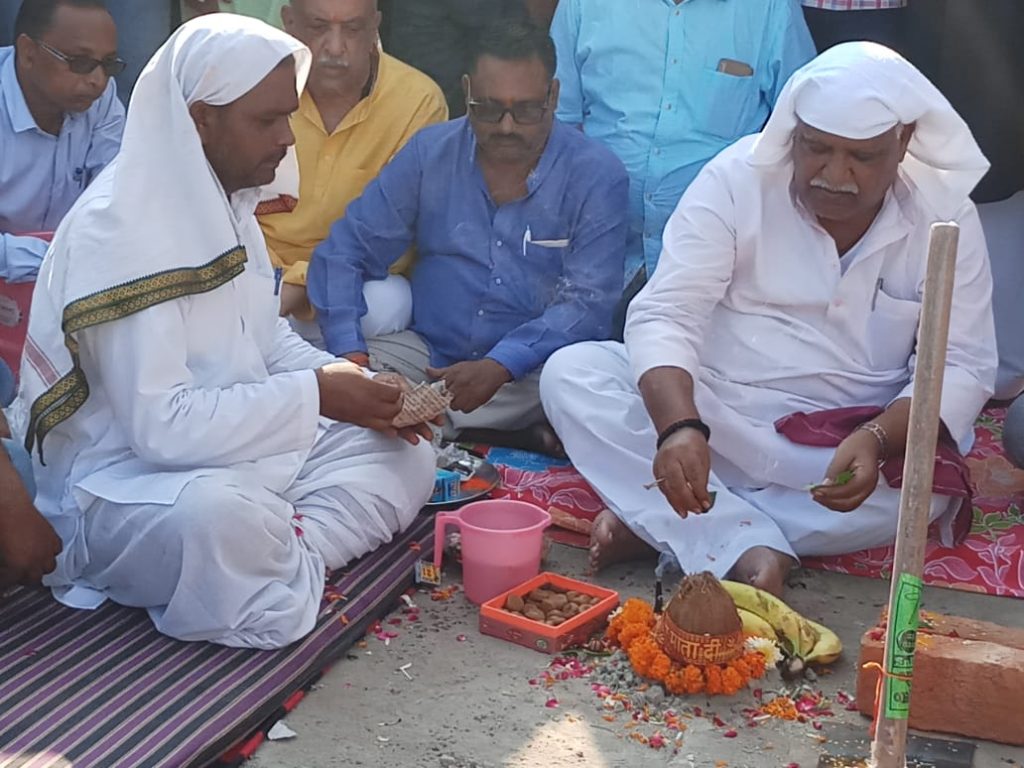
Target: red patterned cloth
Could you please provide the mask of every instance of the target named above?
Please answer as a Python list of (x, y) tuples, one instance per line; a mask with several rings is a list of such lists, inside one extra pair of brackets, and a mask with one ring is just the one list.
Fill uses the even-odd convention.
[[(784, 417), (775, 422), (776, 431), (796, 444), (832, 448), (836, 447), (862, 424), (875, 418), (883, 412), (883, 408), (868, 406), (832, 409), (809, 414), (800, 412)], [(968, 468), (956, 445), (946, 430), (942, 427), (935, 457), (933, 493), (963, 499), (953, 526), (955, 544), (961, 544), (970, 531), (972, 514), (971, 499), (973, 493)], [(901, 489), (905, 461), (900, 457), (885, 461), (881, 467), (881, 472), (890, 488)]]

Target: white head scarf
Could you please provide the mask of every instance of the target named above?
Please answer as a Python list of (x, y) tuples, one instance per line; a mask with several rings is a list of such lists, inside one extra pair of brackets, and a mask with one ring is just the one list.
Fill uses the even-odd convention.
[(770, 118), (752, 151), (751, 160), (755, 165), (773, 165), (789, 160), (793, 133), (799, 121), (824, 132), (856, 140), (873, 138), (899, 125), (916, 124), (901, 168), (939, 217), (952, 219), (989, 167), (968, 126), (939, 91), (924, 75), (897, 53), (881, 45), (867, 42), (850, 42), (832, 47), (794, 73), (783, 89)]
[(239, 231), (244, 218), (251, 215), (260, 196), (260, 189), (240, 190), (229, 199), (207, 159), (188, 109), (196, 101), (218, 106), (234, 102), (254, 88), (289, 55), (296, 59), (296, 92), (303, 90), (312, 56), (303, 43), (260, 21), (232, 13), (201, 16), (180, 27), (150, 61), (135, 85), (119, 155), (90, 186), (62, 222), (42, 266), (34, 297), (22, 374), (22, 402), (32, 406), (25, 444), (29, 445), (76, 411), (88, 396), (88, 386), (78, 365), (76, 332), (96, 324), (115, 320), (159, 303), (218, 287), (245, 270), (246, 257)]

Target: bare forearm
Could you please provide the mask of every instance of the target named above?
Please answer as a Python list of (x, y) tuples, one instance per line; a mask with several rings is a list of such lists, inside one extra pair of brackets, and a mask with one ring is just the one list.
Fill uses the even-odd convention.
[(655, 426), (658, 435), (675, 422), (687, 419), (699, 419), (699, 414), (694, 401), (694, 386), (692, 376), (682, 368), (672, 367), (659, 367), (647, 371), (640, 379), (639, 386), (646, 408)]
[(906, 448), (911, 398), (901, 398), (896, 400), (881, 414), (872, 420), (883, 429), (886, 437), (886, 458), (897, 458), (904, 455)]

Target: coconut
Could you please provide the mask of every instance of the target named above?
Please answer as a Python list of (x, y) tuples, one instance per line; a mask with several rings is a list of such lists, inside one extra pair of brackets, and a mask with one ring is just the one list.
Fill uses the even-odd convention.
[(732, 597), (709, 571), (685, 577), (655, 626), (654, 636), (662, 650), (677, 662), (701, 665), (725, 663), (740, 656), (743, 651), (742, 623)]

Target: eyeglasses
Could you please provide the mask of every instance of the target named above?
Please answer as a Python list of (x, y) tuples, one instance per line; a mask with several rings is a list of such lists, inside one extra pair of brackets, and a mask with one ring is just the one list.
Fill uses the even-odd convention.
[(56, 49), (39, 39), (35, 39), (36, 43), (44, 50), (56, 58), (66, 63), (70, 71), (79, 75), (87, 75), (91, 73), (98, 67), (102, 67), (105, 74), (109, 77), (117, 76), (124, 71), (127, 65), (125, 61), (117, 57), (110, 57), (100, 60), (85, 56), (69, 56)]
[(496, 124), (501, 122), (506, 114), (510, 114), (514, 122), (521, 125), (535, 125), (541, 122), (550, 108), (551, 86), (549, 85), (548, 91), (543, 103), (529, 102), (518, 102), (509, 107), (490, 101), (477, 101), (472, 99), (471, 93), (467, 95), (467, 106), (475, 119), (483, 123)]

